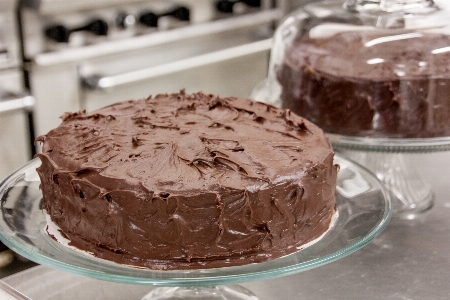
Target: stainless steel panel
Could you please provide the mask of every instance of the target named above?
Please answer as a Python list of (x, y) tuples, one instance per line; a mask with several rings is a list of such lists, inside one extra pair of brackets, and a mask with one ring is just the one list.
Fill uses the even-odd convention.
[(0, 281), (0, 299), (5, 300), (29, 300), (31, 299), (27, 297), (10, 286), (2, 281)]
[(64, 68), (60, 66), (47, 68), (34, 68), (30, 76), (30, 80), (32, 89), (32, 93), (36, 100), (34, 112), (36, 131), (36, 136), (46, 133), (60, 124), (60, 116), (65, 112), (73, 112), (81, 110), (79, 76), (77, 66), (75, 65), (69, 65)]
[(28, 118), (26, 110), (32, 107), (34, 98), (25, 96), (24, 93), (21, 72), (19, 69), (10, 69), (12, 70), (0, 71), (0, 178), (3, 179), (10, 173), (30, 159), (30, 145), (28, 127)]
[(18, 1), (14, 0), (0, 0), (0, 70), (15, 67), (17, 67), (21, 64), (19, 52), (19, 38), (17, 24), (15, 16), (15, 9)]
[(30, 150), (28, 129), (26, 125), (27, 123), (27, 117), (23, 111), (17, 111), (15, 112), (7, 113), (0, 115), (0, 178), (3, 179), (30, 159)]

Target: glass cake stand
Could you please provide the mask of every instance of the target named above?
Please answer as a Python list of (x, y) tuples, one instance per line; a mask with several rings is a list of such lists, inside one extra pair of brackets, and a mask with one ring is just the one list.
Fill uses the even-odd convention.
[(146, 299), (258, 299), (254, 294), (235, 283), (271, 278), (288, 275), (318, 267), (346, 256), (363, 247), (379, 234), (389, 222), (392, 210), (389, 194), (382, 183), (370, 172), (349, 160), (337, 155), (334, 162), (340, 165), (337, 182), (337, 202), (338, 216), (333, 227), (317, 242), (303, 250), (268, 262), (223, 268), (173, 271), (159, 271), (129, 267), (100, 259), (83, 252), (74, 250), (55, 241), (46, 232), (46, 215), (41, 206), (41, 193), (39, 187), (40, 181), (35, 170), (40, 164), (39, 159), (34, 159), (4, 180), (0, 185), (1, 212), (0, 227), (0, 238), (4, 244), (21, 255), (42, 265), (96, 279), (132, 284), (158, 286), (142, 299)]
[(450, 150), (450, 137), (424, 138), (377, 138), (353, 137), (334, 134), (327, 134), (332, 144), (334, 149), (343, 155), (352, 159), (372, 171), (386, 186), (390, 193), (393, 206), (393, 211), (396, 216), (405, 217), (407, 218), (413, 215), (427, 210), (432, 207), (433, 201), (433, 193), (428, 183), (424, 181), (420, 175), (416, 173), (412, 164), (404, 155), (415, 153), (426, 153), (438, 151), (446, 151)]

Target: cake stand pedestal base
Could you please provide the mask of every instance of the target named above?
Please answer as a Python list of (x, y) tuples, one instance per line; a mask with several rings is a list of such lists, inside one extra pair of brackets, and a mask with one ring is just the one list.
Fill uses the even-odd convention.
[(355, 150), (339, 149), (338, 152), (367, 168), (372, 172), (385, 184), (391, 195), (391, 199), (393, 206), (394, 215), (406, 217), (425, 211), (432, 207), (433, 201), (433, 195), (430, 186), (415, 171), (411, 164), (404, 156), (409, 154), (401, 153), (377, 152)]
[(224, 286), (205, 287), (158, 287), (142, 298), (142, 300), (164, 300), (187, 299), (197, 299), (220, 300), (258, 300), (258, 298), (248, 290), (238, 285), (232, 285)]

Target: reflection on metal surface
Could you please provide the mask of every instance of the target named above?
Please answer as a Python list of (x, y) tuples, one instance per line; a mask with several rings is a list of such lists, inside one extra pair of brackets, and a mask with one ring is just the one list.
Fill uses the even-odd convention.
[(439, 48), (432, 51), (430, 52), (433, 54), (438, 54), (443, 53), (450, 52), (450, 47), (442, 47), (444, 48)]
[(0, 299), (5, 300), (32, 300), (9, 285), (4, 282), (0, 280)]
[(401, 40), (408, 39), (423, 37), (423, 33), (407, 33), (409, 34), (404, 34), (388, 36), (377, 38), (369, 41), (364, 44), (364, 47), (371, 47), (378, 44), (383, 43)]
[(35, 103), (35, 100), (33, 96), (27, 95), (27, 96), (1, 101), (0, 102), (0, 114), (14, 111), (19, 110), (32, 110), (33, 107)]

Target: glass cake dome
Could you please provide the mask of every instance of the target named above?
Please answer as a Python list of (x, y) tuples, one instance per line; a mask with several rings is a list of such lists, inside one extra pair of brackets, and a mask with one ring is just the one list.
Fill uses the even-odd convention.
[(289, 109), (322, 127), (326, 133), (348, 136), (377, 138), (433, 138), (450, 136), (450, 38), (450, 12), (444, 7), (449, 5), (445, 0), (440, 4), (431, 0), (350, 0), (346, 1), (329, 1), (309, 4), (287, 16), (275, 32), (268, 78), (253, 90), (252, 98)]

